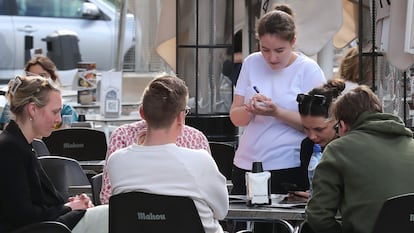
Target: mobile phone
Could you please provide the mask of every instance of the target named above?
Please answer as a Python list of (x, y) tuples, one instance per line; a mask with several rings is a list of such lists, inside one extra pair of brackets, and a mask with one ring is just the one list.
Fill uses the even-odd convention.
[(297, 191), (304, 191), (303, 189), (297, 186), (297, 184), (293, 183), (283, 183), (281, 184), (284, 189), (287, 193)]

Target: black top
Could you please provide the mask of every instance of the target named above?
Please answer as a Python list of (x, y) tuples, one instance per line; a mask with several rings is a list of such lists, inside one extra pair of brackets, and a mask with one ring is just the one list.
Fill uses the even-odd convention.
[(65, 202), (60, 194), (58, 193), (38, 161), (36, 154), (31, 144), (29, 144), (16, 123), (13, 120), (0, 135), (0, 185), (1, 189), (0, 196), (0, 232), (8, 232), (28, 224), (44, 221), (50, 221), (57, 220), (67, 224), (71, 229), (83, 215), (85, 211), (73, 211), (68, 207), (64, 206)]
[(241, 71), (242, 63), (234, 63), (230, 60), (225, 60), (223, 64), (223, 69), (222, 71), (223, 75), (227, 76), (232, 81), (233, 85), (236, 85), (240, 71)]
[[(308, 184), (308, 186), (304, 188), (309, 189), (308, 169), (308, 167), (313, 151), (314, 142), (307, 137), (301, 141), (300, 153), (301, 167), (301, 168), (304, 173), (304, 178), (305, 176), (307, 180), (308, 181), (304, 183)], [(322, 146), (322, 152), (324, 148)]]

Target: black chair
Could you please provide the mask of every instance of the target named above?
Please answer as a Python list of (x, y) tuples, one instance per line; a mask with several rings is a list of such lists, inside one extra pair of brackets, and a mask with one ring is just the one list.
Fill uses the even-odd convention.
[(65, 199), (79, 193), (74, 193), (70, 191), (70, 187), (76, 186), (82, 188), (81, 190), (88, 190), (88, 194), (92, 193), (91, 189), (91, 185), (86, 175), (77, 161), (73, 159), (60, 156), (39, 156), (38, 159), (46, 173), (51, 180), (55, 187), (62, 195)]
[(134, 232), (147, 233), (175, 232), (186, 233), (201, 233), (205, 232), (200, 218), (198, 212), (192, 199), (187, 197), (159, 195), (139, 192), (130, 192), (111, 196), (109, 202), (109, 233), (136, 233)]
[(71, 126), (72, 128), (76, 127), (85, 128), (93, 128), (93, 122), (87, 121), (83, 121), (81, 122), (72, 122)]
[(102, 181), (103, 173), (99, 173), (91, 178), (92, 196), (92, 198), (94, 205), (99, 205), (101, 204), (100, 199), (100, 193), (102, 185)]
[(28, 225), (20, 228), (11, 232), (12, 233), (71, 233), (71, 230), (65, 225), (59, 222), (51, 221), (44, 221), (46, 222), (41, 222)]
[(391, 233), (395, 232), (402, 233), (410, 233), (414, 232), (414, 193), (410, 193), (393, 197), (386, 200), (381, 209), (378, 216), (374, 226), (373, 233)]
[(47, 147), (45, 143), (40, 139), (34, 139), (32, 143), (32, 145), (36, 152), (37, 156), (51, 155), (50, 154), (50, 152)]
[(49, 137), (43, 138), (43, 140), (47, 146), (51, 154), (58, 154), (67, 157), (72, 158), (78, 161), (82, 161), (105, 160), (107, 148), (106, 134), (102, 131), (88, 128), (66, 128), (53, 131)]
[(209, 142), (210, 149), (213, 157), (221, 173), (225, 176), (227, 180), (231, 180), (233, 164), (233, 160), (235, 155), (235, 151), (236, 149), (234, 145), (222, 142)]
[(315, 233), (312, 228), (311, 228), (307, 222), (304, 222), (300, 223), (298, 231), (298, 233)]

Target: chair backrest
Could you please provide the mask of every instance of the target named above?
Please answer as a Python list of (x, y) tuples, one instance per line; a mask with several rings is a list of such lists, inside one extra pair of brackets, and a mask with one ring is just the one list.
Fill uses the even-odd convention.
[(43, 140), (52, 154), (58, 154), (75, 159), (78, 161), (97, 160), (105, 160), (106, 153), (107, 149), (107, 144), (105, 132), (97, 130), (88, 128), (66, 128), (62, 129), (53, 131), (49, 137), (43, 138)]
[(130, 192), (111, 196), (109, 202), (109, 233), (133, 233), (138, 232), (142, 233), (167, 232), (194, 233), (200, 233), (205, 232), (193, 200), (187, 197), (177, 196), (169, 196), (137, 192)]
[(37, 158), (38, 159), (46, 173), (51, 180), (55, 187), (62, 195), (65, 200), (72, 195), (69, 191), (69, 186), (80, 186), (91, 185), (86, 175), (77, 161), (73, 159), (59, 156), (42, 156)]
[(231, 180), (233, 164), (233, 162), (235, 154), (235, 146), (231, 144), (220, 142), (209, 142), (210, 149), (213, 157), (221, 173), (225, 176), (227, 180)]
[(32, 143), (32, 145), (36, 152), (38, 157), (39, 156), (50, 155), (50, 152), (47, 147), (45, 143), (40, 139), (34, 139)]
[(59, 222), (51, 221), (45, 221), (43, 222), (35, 223), (28, 225), (27, 225), (16, 230), (11, 232), (12, 233), (71, 233), (70, 229), (65, 225)]
[(391, 233), (395, 232), (402, 233), (410, 233), (414, 232), (414, 193), (409, 193), (390, 198), (384, 203), (382, 208), (380, 211), (376, 221), (374, 227), (373, 233)]
[(99, 173), (99, 174), (94, 175), (91, 179), (92, 194), (92, 198), (94, 205), (99, 205), (101, 204), (100, 199), (100, 193), (102, 185), (102, 179), (103, 173)]
[(88, 128), (93, 128), (93, 122), (88, 121), (84, 121), (82, 122), (72, 122), (71, 125), (72, 129), (73, 127)]

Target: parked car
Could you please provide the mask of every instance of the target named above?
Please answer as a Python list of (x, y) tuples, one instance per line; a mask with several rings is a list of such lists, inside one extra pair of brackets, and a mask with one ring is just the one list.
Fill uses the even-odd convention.
[[(74, 32), (78, 39), (78, 44), (82, 62), (95, 62), (98, 70), (109, 70), (114, 68), (115, 64), (119, 23), (119, 12), (113, 4), (106, 0), (0, 0), (0, 53), (2, 58), (0, 61), (0, 79), (3, 79), (3, 83), (15, 75), (21, 73), (26, 60), (25, 55), (25, 40), (26, 36), (33, 36), (33, 48), (41, 48), (44, 55), (47, 53), (46, 38), (58, 30)], [(133, 64), (134, 55), (135, 21), (133, 14), (127, 14), (125, 25), (125, 37), (123, 45), (124, 63), (129, 65)]]

